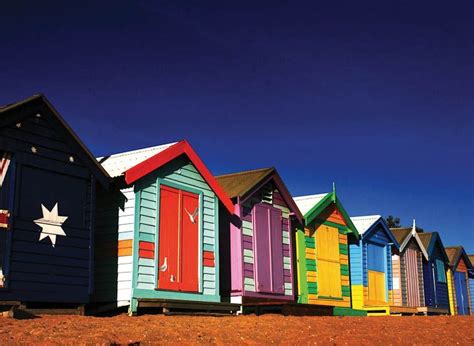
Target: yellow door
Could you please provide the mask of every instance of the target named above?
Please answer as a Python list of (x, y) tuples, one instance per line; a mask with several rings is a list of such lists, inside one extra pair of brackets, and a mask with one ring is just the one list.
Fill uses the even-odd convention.
[(386, 302), (385, 287), (385, 273), (381, 272), (369, 270), (368, 273), (368, 300), (370, 304), (383, 304)]
[(337, 228), (323, 225), (317, 229), (316, 234), (317, 260), (318, 284), (318, 295), (324, 297), (330, 297), (341, 298), (342, 296), (339, 248), (339, 233)]

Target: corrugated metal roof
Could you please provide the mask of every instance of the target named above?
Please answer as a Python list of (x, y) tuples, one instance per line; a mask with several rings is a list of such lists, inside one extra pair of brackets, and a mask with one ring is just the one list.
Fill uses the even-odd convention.
[(321, 193), (323, 194), (318, 194), (302, 196), (295, 197), (293, 198), (299, 209), (304, 216), (308, 211), (309, 211), (325, 197), (328, 193)]
[(115, 154), (108, 156), (96, 158), (99, 162), (109, 174), (112, 177), (116, 177), (121, 176), (124, 172), (140, 163), (161, 152), (168, 148), (177, 143), (176, 141), (172, 143), (164, 144), (156, 146), (130, 151)]
[(356, 227), (360, 235), (364, 233), (376, 222), (381, 218), (381, 215), (369, 215), (365, 216), (351, 217), (351, 219), (353, 223)]

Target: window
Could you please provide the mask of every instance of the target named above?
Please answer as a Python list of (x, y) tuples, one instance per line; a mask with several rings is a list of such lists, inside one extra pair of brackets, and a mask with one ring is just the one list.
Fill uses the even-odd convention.
[(437, 277), (437, 281), (440, 282), (446, 283), (446, 277), (445, 264), (442, 260), (436, 259), (436, 267)]

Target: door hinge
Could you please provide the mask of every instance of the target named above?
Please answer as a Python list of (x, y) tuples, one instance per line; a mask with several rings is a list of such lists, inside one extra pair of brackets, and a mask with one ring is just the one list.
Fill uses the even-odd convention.
[(10, 212), (7, 210), (0, 210), (0, 229), (4, 229), (8, 230), (9, 228)]

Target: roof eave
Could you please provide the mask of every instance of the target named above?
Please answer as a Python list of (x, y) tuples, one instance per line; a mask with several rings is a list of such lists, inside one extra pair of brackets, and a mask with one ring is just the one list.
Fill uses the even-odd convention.
[(234, 213), (234, 204), (220, 185), (191, 146), (186, 140), (182, 140), (177, 143), (158, 153), (144, 161), (128, 169), (125, 173), (125, 182), (130, 185), (145, 176), (149, 174), (158, 168), (166, 164), (181, 155), (186, 155), (193, 164), (210, 187), (228, 211), (232, 214)]
[[(27, 105), (36, 101), (44, 104), (66, 130), (75, 142), (83, 152), (94, 168), (91, 170), (99, 183), (105, 188), (108, 189), (112, 179), (102, 166), (98, 162), (87, 147), (51, 103), (43, 94), (39, 93), (28, 98), (0, 109), (0, 113), (4, 113)], [(0, 121), (0, 126), (4, 125)], [(8, 122), (4, 123), (8, 125)]]

